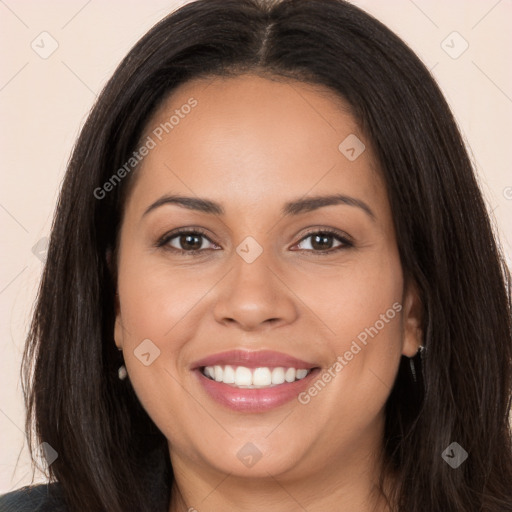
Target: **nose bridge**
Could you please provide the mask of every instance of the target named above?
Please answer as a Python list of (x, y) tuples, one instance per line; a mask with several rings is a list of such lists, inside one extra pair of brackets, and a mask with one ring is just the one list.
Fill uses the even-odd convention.
[(247, 237), (237, 247), (232, 259), (232, 270), (224, 283), (224, 287), (215, 306), (215, 316), (218, 322), (235, 322), (245, 329), (254, 329), (259, 325), (269, 321), (292, 321), (296, 313), (292, 297), (287, 288), (275, 274), (279, 275), (278, 266), (274, 260), (270, 249), (264, 249), (253, 237)]

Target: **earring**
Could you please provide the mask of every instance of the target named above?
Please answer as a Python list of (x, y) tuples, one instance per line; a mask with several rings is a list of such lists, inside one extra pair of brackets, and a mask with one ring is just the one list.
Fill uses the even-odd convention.
[(119, 367), (118, 372), (118, 377), (120, 380), (124, 380), (127, 376), (127, 371), (125, 365), (123, 365)]
[(409, 358), (409, 362), (412, 376), (415, 383), (417, 382), (416, 367), (415, 369), (414, 358), (415, 357), (419, 355), (419, 361), (421, 364), (421, 359), (423, 351), (426, 350), (424, 346), (420, 345), (418, 350), (416, 356)]
[[(120, 366), (118, 370), (118, 376), (119, 380), (124, 380), (127, 376), (127, 371), (125, 366), (124, 364)], [(122, 352), (122, 348), (118, 348), (119, 351)]]

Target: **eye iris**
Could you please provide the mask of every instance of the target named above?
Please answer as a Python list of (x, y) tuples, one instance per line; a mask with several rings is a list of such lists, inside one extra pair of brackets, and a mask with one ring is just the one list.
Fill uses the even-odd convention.
[(323, 250), (324, 250), (328, 249), (332, 247), (332, 235), (330, 234), (321, 234), (321, 233), (312, 236), (312, 242), (311, 244), (314, 249)]
[[(197, 250), (200, 249), (202, 244), (201, 235), (189, 234), (185, 234), (187, 235), (181, 235), (179, 241), (181, 246), (185, 248), (193, 250)], [(195, 238), (196, 243), (190, 242), (194, 240)]]
[[(311, 244), (312, 248), (320, 251), (324, 251), (332, 248), (334, 235), (328, 233), (317, 233), (313, 235), (309, 235), (312, 240)], [(179, 245), (185, 249), (189, 249), (191, 251), (200, 250), (202, 245), (202, 234), (187, 233), (179, 236)]]

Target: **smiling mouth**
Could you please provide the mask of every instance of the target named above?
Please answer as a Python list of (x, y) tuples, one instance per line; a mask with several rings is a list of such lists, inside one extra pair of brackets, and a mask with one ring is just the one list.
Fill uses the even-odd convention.
[(204, 366), (199, 368), (202, 374), (210, 380), (237, 388), (246, 389), (261, 389), (274, 387), (295, 382), (303, 379), (313, 371), (317, 367), (309, 369), (289, 367), (264, 367), (250, 368), (242, 366), (224, 365), (215, 365), (213, 366)]

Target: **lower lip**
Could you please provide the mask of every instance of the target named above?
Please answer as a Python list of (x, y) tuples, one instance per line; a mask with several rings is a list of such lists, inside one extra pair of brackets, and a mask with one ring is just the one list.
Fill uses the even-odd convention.
[(218, 403), (231, 409), (241, 412), (263, 412), (280, 406), (292, 400), (297, 398), (300, 393), (310, 385), (312, 380), (319, 374), (321, 368), (314, 368), (305, 378), (289, 383), (285, 383), (271, 387), (256, 389), (239, 388), (231, 385), (209, 379), (202, 373), (201, 369), (195, 370), (201, 385), (210, 397)]

